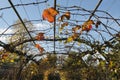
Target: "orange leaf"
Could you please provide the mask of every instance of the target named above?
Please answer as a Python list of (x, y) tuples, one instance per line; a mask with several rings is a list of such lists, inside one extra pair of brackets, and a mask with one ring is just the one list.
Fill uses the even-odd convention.
[(52, 7), (50, 8), (48, 8), (49, 13), (54, 17), (54, 15), (55, 17), (58, 13), (59, 12)]
[(48, 22), (52, 23), (53, 21), (54, 23), (54, 17), (52, 16), (48, 16), (48, 20), (47, 18)]
[(82, 27), (82, 31), (87, 31), (87, 32), (91, 30), (92, 29), (92, 25), (89, 25)]
[(35, 47), (39, 49), (39, 50), (41, 54), (44, 50), (45, 49), (38, 44), (36, 44)]
[(43, 20), (46, 20), (51, 23), (54, 22), (54, 18), (58, 13), (57, 9), (56, 11), (52, 6), (51, 8), (45, 9), (42, 14), (42, 15)]
[(47, 20), (50, 15), (49, 11), (46, 9), (45, 9), (42, 14), (42, 16), (43, 20)]
[(44, 33), (39, 33), (36, 37), (37, 40), (43, 40), (44, 38)]
[(40, 45), (38, 44), (35, 45), (36, 48), (40, 48)]
[(87, 32), (91, 30), (92, 28), (92, 24), (94, 24), (93, 20), (89, 20), (85, 22), (84, 23), (82, 26), (82, 31), (87, 31)]

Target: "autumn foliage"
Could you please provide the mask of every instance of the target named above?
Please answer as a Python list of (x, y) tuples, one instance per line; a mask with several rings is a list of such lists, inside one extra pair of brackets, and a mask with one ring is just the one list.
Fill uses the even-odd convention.
[(38, 33), (38, 35), (36, 37), (37, 40), (43, 40), (44, 38), (44, 33)]
[(89, 20), (85, 22), (84, 23), (82, 26), (82, 31), (87, 31), (87, 32), (91, 30), (92, 28), (92, 24), (94, 24), (93, 20)]
[(38, 44), (36, 44), (35, 47), (39, 49), (38, 50), (40, 51), (41, 54), (44, 50), (45, 49)]
[(66, 19), (69, 20), (70, 18), (70, 12), (65, 12), (63, 15), (58, 18), (58, 21), (62, 21)]
[(56, 11), (52, 6), (51, 8), (45, 9), (42, 14), (42, 15), (43, 20), (46, 20), (51, 23), (54, 22), (54, 18), (58, 13), (57, 9)]

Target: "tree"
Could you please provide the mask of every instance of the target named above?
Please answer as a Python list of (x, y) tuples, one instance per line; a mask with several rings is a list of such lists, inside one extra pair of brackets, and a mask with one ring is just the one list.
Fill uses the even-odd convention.
[[(27, 76), (27, 79), (36, 79), (37, 76), (39, 72), (45, 75), (45, 80), (47, 76), (48, 77), (51, 78), (51, 74), (53, 77), (56, 70), (61, 71), (58, 73), (64, 73), (67, 80), (104, 80), (102, 79), (109, 80), (115, 80), (119, 79), (120, 74), (119, 69), (120, 65), (117, 63), (120, 63), (120, 53), (119, 49), (120, 45), (120, 38), (119, 40), (120, 34), (119, 35), (120, 30), (119, 26), (120, 26), (119, 19), (115, 18), (107, 12), (102, 10), (98, 10), (98, 8), (103, 0), (99, 0), (97, 6), (93, 9), (95, 10), (88, 10), (78, 5), (68, 7), (60, 5), (55, 5), (53, 9), (53, 7), (49, 7), (49, 8), (43, 10), (42, 17), (44, 21), (48, 21), (49, 25), (50, 26), (54, 24), (54, 27), (50, 27), (46, 30), (42, 30), (48, 36), (43, 36), (43, 33), (39, 33), (39, 35), (37, 35), (37, 39), (35, 36), (32, 40), (29, 36), (24, 28), (24, 27), (19, 20), (16, 21), (14, 26), (13, 28), (14, 34), (10, 39), (10, 43), (8, 44), (4, 44), (4, 43), (0, 41), (0, 46), (4, 47), (4, 48), (12, 53), (17, 53), (21, 56), (19, 62), (22, 62), (18, 65), (21, 67), (19, 67), (17, 79), (26, 78), (22, 76)], [(48, 44), (46, 43), (48, 42), (44, 43), (45, 41), (51, 41), (58, 44), (59, 41), (61, 45), (54, 45), (54, 53), (58, 51), (55, 50), (59, 50), (58, 54), (63, 52), (61, 51), (64, 51), (68, 56), (69, 57), (65, 60), (63, 59), (65, 62), (60, 70), (56, 68), (56, 63), (57, 59), (55, 55), (54, 56), (48, 55), (47, 58), (37, 61), (33, 59), (36, 58), (32, 55), (26, 55), (30, 49), (31, 54), (32, 53), (31, 49), (36, 47), (30, 46), (32, 41), (39, 41), (46, 45)], [(31, 33), (30, 29), (33, 27), (32, 23), (30, 22), (27, 23), (27, 20), (23, 20), (26, 25), (29, 33)], [(106, 60), (102, 60), (98, 58), (99, 56), (95, 58), (91, 57), (97, 52), (100, 53), (105, 59)], [(89, 53), (91, 56), (87, 58), (87, 62), (85, 64), (85, 62), (82, 58)], [(94, 64), (91, 65), (91, 63), (96, 63), (97, 59), (100, 63), (95, 66)], [(37, 48), (42, 50), (43, 52), (43, 49), (38, 43)], [(53, 31), (52, 29), (54, 29), (54, 34), (53, 33), (51, 38), (51, 30)], [(40, 54), (38, 55), (34, 55), (37, 56), (41, 56), (44, 54)], [(51, 49), (53, 48), (51, 46), (46, 49), (47, 50), (48, 48)], [(110, 24), (114, 22), (114, 26)], [(24, 74), (24, 72), (27, 73), (28, 71), (28, 74)], [(83, 17), (88, 17), (88, 19), (87, 19)], [(36, 64), (32, 63), (35, 62)]]

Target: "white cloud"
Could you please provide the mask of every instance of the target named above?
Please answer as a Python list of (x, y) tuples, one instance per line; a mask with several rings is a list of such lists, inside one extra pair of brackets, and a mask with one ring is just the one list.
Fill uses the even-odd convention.
[(36, 28), (34, 29), (41, 30), (45, 30), (50, 28), (51, 27), (53, 26), (48, 23), (36, 23), (38, 24), (34, 24), (32, 25)]
[[(51, 27), (49, 23), (45, 22), (41, 23), (39, 23), (33, 24), (34, 28), (33, 30), (42, 30), (40, 31), (44, 30), (42, 31), (49, 29)], [(11, 35), (1, 35), (3, 36), (0, 35), (0, 41), (6, 42), (6, 38), (7, 38)], [(7, 30), (4, 34), (12, 34), (13, 32), (11, 28)], [(0, 28), (0, 34), (1, 34), (7, 29), (5, 28)]]
[[(9, 36), (5, 35), (0, 35), (0, 41), (5, 42), (6, 42), (6, 41)], [(9, 29), (3, 34), (12, 34), (12, 31), (13, 30)], [(0, 34), (1, 34), (7, 29), (0, 28)]]
[[(4, 33), (7, 34), (11, 34), (13, 32), (11, 31), (13, 30), (9, 29)], [(0, 34), (1, 34), (7, 29), (0, 28)]]

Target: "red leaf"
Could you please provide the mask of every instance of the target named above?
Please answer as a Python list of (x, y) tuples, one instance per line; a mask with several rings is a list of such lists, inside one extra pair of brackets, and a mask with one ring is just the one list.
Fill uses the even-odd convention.
[(88, 25), (87, 28), (87, 30), (91, 30), (92, 29), (92, 25)]

